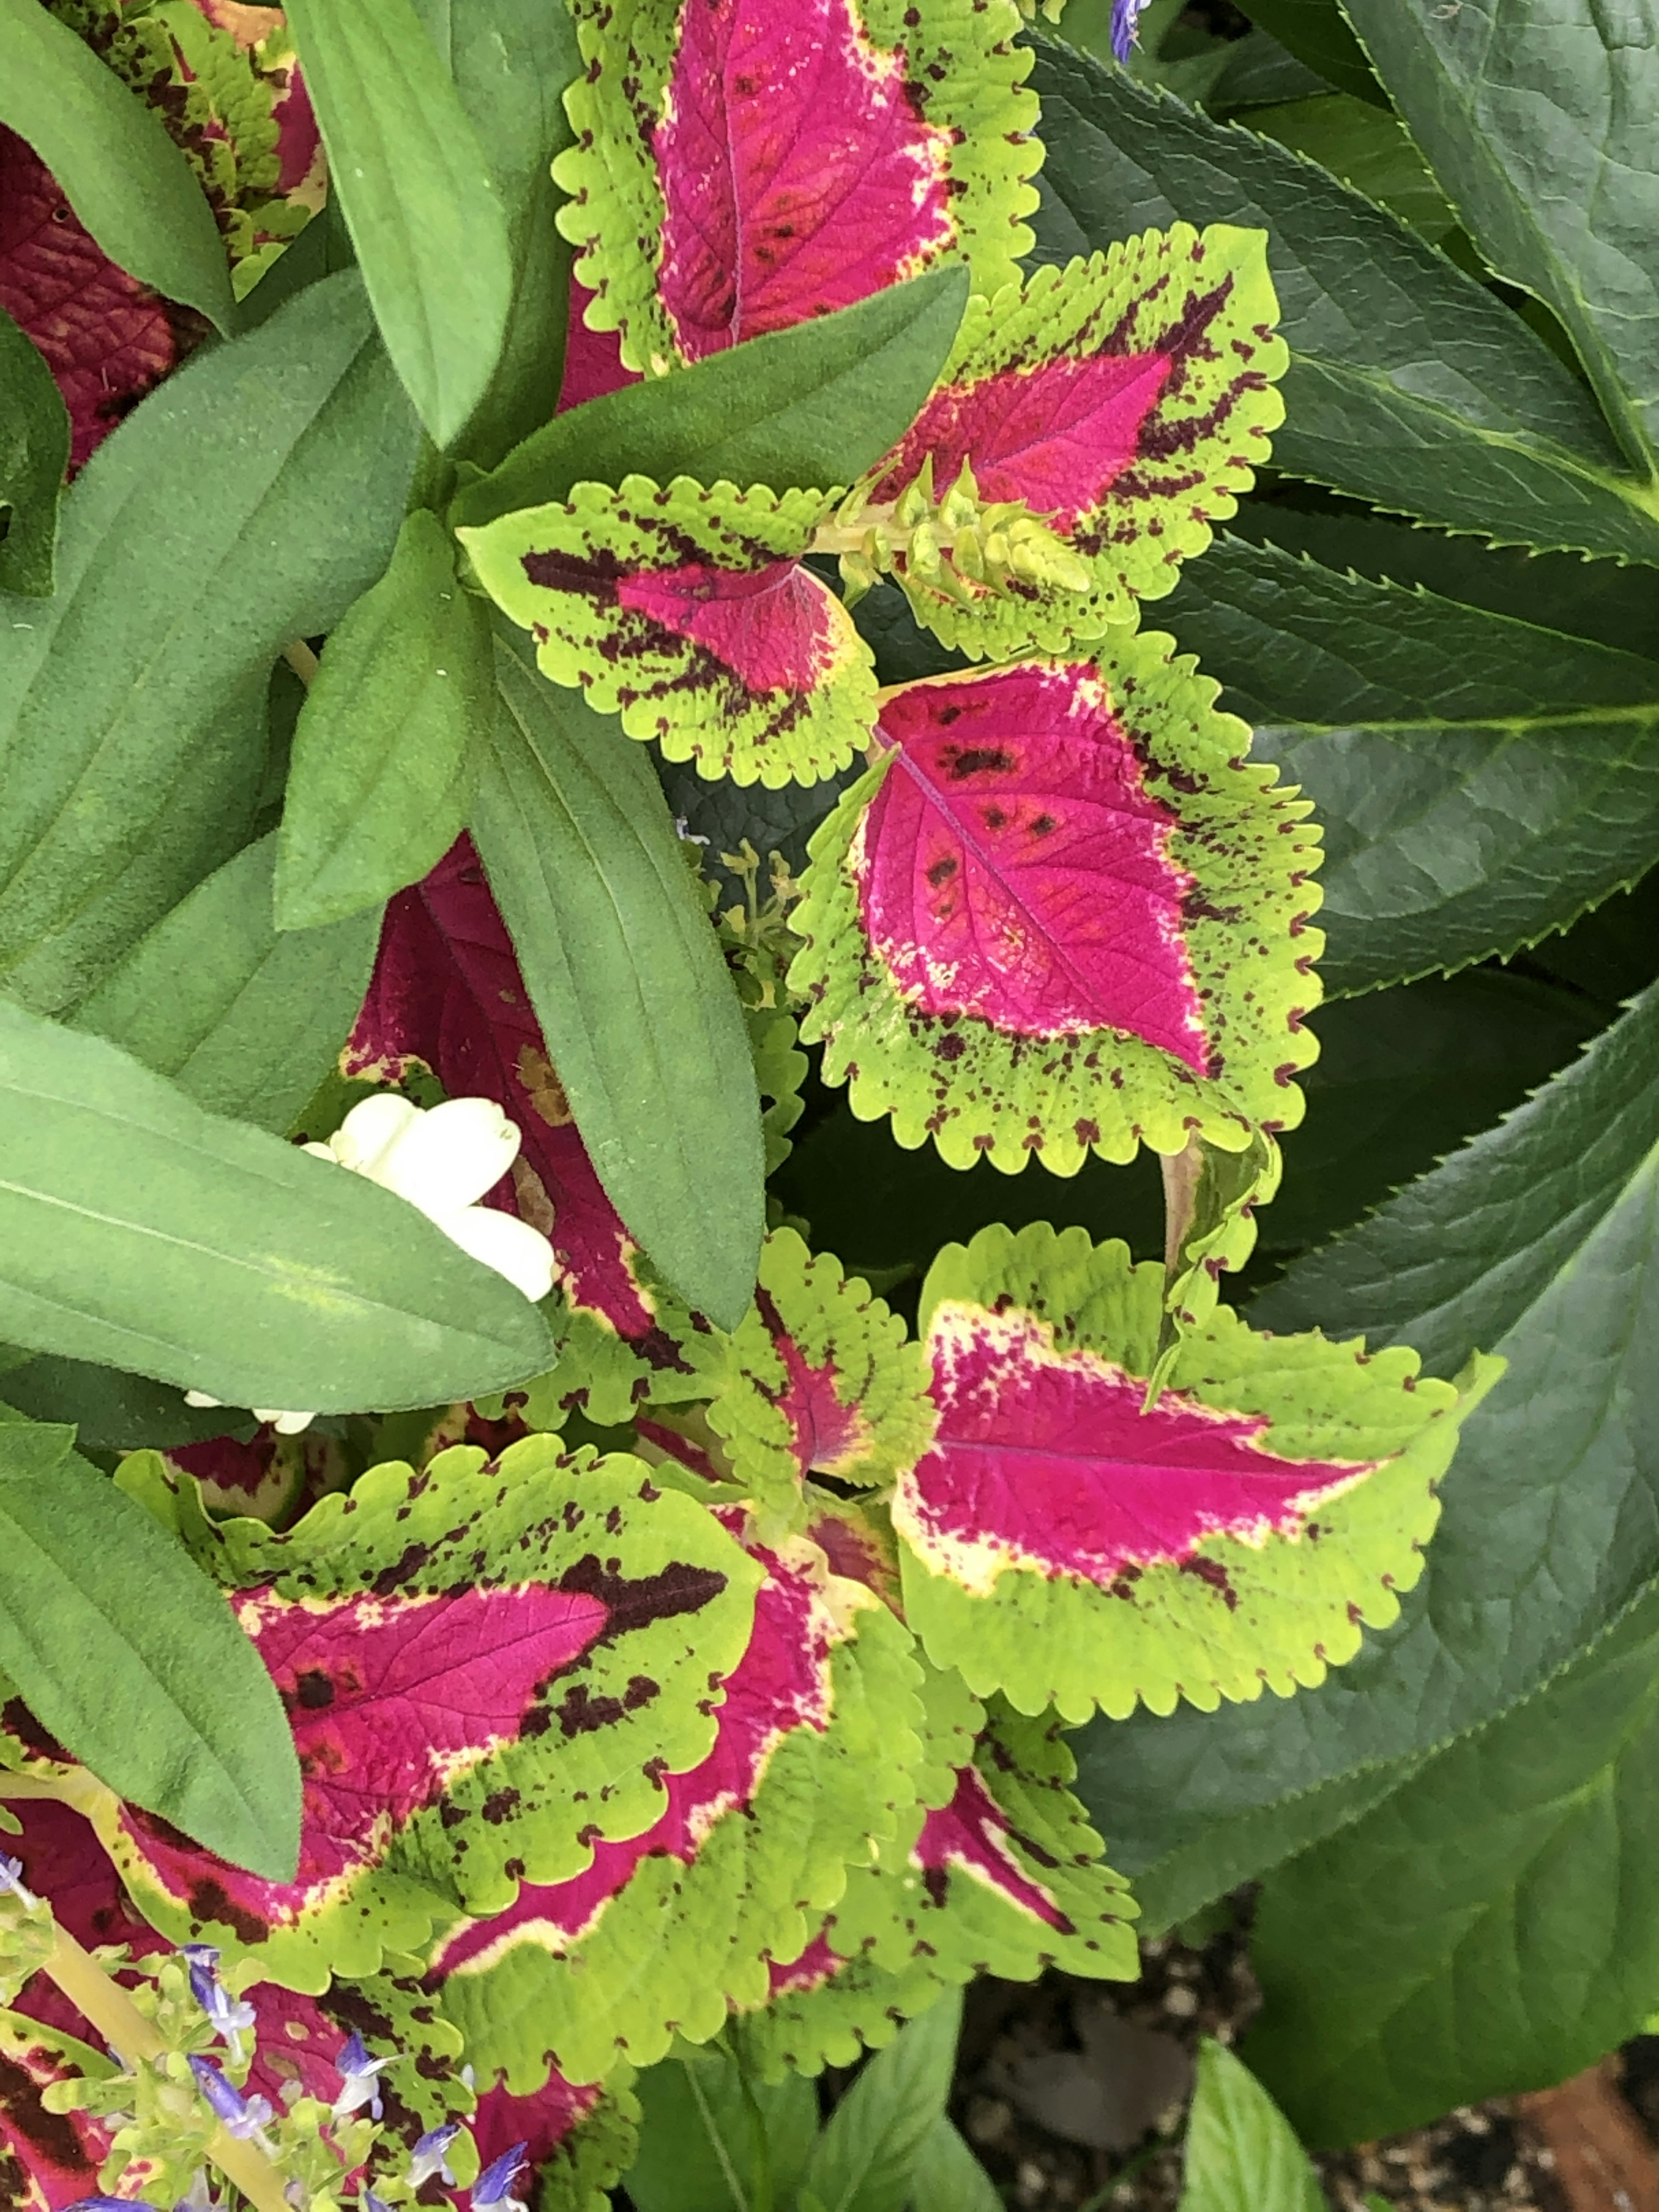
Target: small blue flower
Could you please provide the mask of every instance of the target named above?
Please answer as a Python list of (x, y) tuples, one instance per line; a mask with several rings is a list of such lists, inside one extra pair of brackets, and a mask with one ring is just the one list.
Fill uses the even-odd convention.
[(334, 2061), (343, 2080), (343, 2088), (332, 2108), (335, 2119), (343, 2118), (366, 2104), (369, 2106), (371, 2118), (378, 2122), (382, 2117), (383, 2106), (378, 2079), (379, 2073), (391, 2062), (389, 2058), (372, 2058), (358, 2033), (353, 2030)]
[(25, 1909), (31, 1909), (39, 1902), (21, 1880), (24, 1868), (20, 1859), (0, 1855), (0, 1891), (15, 1896)]
[(512, 2194), (512, 2184), (525, 2164), (527, 2142), (520, 2142), (496, 2159), (480, 2174), (471, 2192), (471, 2212), (493, 2212), (493, 2208), (503, 2208), (503, 2212), (526, 2212), (522, 2202)]
[(1148, 0), (1114, 0), (1111, 21), (1110, 38), (1113, 53), (1120, 63), (1127, 62), (1136, 42), (1136, 24)]
[(417, 2190), (435, 2174), (448, 2186), (455, 2186), (455, 2178), (447, 2163), (447, 2152), (460, 2130), (458, 2124), (447, 2124), (420, 2136), (411, 2154), (408, 2180), (410, 2189)]
[(188, 1943), (181, 1947), (181, 1954), (188, 1963), (191, 1991), (215, 2031), (228, 2046), (233, 2063), (240, 2064), (243, 2055), (241, 2036), (255, 2028), (255, 2012), (250, 2002), (234, 2001), (216, 1977), (221, 1953), (216, 1946)]
[(252, 2140), (273, 2116), (271, 2106), (260, 2095), (245, 2100), (232, 2083), (208, 2060), (198, 2055), (191, 2055), (188, 2063), (198, 2087), (231, 2135), (240, 2140)]
[(159, 2212), (159, 2209), (144, 2200), (129, 2200), (98, 2196), (80, 2199), (66, 2209), (66, 2212)]

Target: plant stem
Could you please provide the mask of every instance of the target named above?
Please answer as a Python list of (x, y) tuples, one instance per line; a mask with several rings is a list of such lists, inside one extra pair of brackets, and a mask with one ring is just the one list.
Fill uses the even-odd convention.
[[(166, 2060), (169, 2047), (155, 2026), (81, 1945), (59, 1925), (53, 1950), (43, 1970), (117, 2053), (127, 2062)], [(255, 2143), (238, 2140), (222, 2124), (208, 2145), (208, 2156), (259, 2212), (290, 2212), (279, 2173)]]
[(308, 688), (319, 668), (319, 658), (304, 641), (296, 639), (283, 647), (282, 657)]

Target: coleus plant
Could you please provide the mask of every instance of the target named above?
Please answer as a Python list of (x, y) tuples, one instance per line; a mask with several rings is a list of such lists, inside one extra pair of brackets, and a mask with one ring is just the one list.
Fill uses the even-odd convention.
[[(0, 1886), (4, 2188), (32, 2212), (94, 2199), (392, 2208), (453, 2190), (489, 2212), (536, 2166), (545, 2208), (591, 2206), (629, 2162), (636, 2069), (720, 2038), (763, 2077), (848, 2064), (978, 1972), (1133, 1977), (1136, 1905), (1080, 1796), (1075, 1750), (1280, 1708), (1393, 1625), (1421, 1574), (1459, 1432), (1503, 1371), (1471, 1334), (1425, 1374), (1407, 1340), (1255, 1326), (1221, 1295), (1251, 1259), (1316, 1057), (1322, 828), (1315, 805), (1192, 658), (1187, 617), (1231, 653), (1285, 575), (1212, 541), (1275, 453), (1326, 481), (1307, 283), (1255, 201), (1194, 185), (1137, 227), (1054, 216), (1095, 191), (1073, 121), (1139, 99), (1172, 168), (1223, 158), (1198, 125), (1024, 29), (1014, 0), (691, 0), (244, 7), (1, 4), (1, 502), (0, 747), (0, 1799), (20, 1821)], [(916, 1284), (836, 1256), (794, 1171), (837, 1113), (972, 1189), (1017, 1176), (1020, 1220), (939, 1236)], [(1071, 1194), (1151, 1157), (1164, 1200), (1161, 1259), (1077, 1224)], [(1627, 552), (1647, 508), (1587, 463), (1576, 548)], [(1319, 638), (1250, 694), (1270, 726)]]

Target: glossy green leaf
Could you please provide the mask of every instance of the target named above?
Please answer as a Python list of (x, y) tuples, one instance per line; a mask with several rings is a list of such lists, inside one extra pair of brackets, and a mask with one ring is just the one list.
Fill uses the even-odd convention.
[(0, 311), (0, 592), (49, 596), (52, 589), (58, 501), (70, 453), (70, 430), (67, 410), (44, 358), (9, 316)]
[(75, 1025), (102, 1036), (173, 1081), (202, 1107), (283, 1134), (334, 1061), (368, 986), (379, 933), (378, 908), (318, 929), (279, 933), (273, 921), (272, 886), (276, 842), (274, 834), (249, 847), (220, 868), (143, 938), (76, 1012)]
[(246, 841), (265, 760), (267, 673), (285, 641), (328, 629), (386, 567), (401, 518), (418, 432), (374, 335), (358, 280), (348, 272), (312, 285), (254, 334), (200, 354), (149, 398), (93, 457), (64, 510), (54, 598), (0, 604), (0, 987), (46, 1012), (76, 1005), (139, 937)]
[(21, 1364), (3, 1370), (6, 1401), (33, 1420), (72, 1424), (78, 1444), (87, 1450), (124, 1451), (145, 1446), (162, 1449), (239, 1431), (251, 1434), (253, 1425), (252, 1411), (188, 1407), (180, 1391), (147, 1377), (89, 1363), (45, 1355), (21, 1355)]
[(1659, 1866), (1650, 1845), (1659, 1816), (1659, 1594), (1649, 1593), (1598, 1645), (1523, 1704), (1443, 1750), (1364, 1818), (1272, 1876), (1263, 1887), (1251, 1951), (1267, 2002), (1245, 2050), (1303, 2132), (1317, 2144), (1343, 2143), (1394, 2133), (1492, 2095), (1550, 2086), (1577, 2073), (1639, 2031), (1659, 1983)]
[(291, 1730), (273, 1681), (220, 1592), (145, 1511), (72, 1451), (73, 1431), (23, 1422), (0, 1410), (0, 1664), (44, 1729), (119, 1796), (156, 1813), (219, 1855), (274, 1880), (291, 1879), (300, 1840), (301, 1778)]
[(952, 1990), (871, 2058), (833, 2112), (813, 2148), (803, 2184), (829, 2212), (903, 2212), (921, 2159), (944, 2112), (951, 2086), (962, 2018), (961, 1992)]
[(818, 2123), (814, 2085), (797, 2075), (773, 2086), (746, 2077), (733, 2057), (717, 2045), (665, 2061), (643, 2073), (636, 2085), (641, 2116), (638, 2156), (623, 2181), (636, 2212), (760, 2212), (769, 2204), (781, 2212), (792, 2205)]
[(1004, 2198), (975, 2153), (949, 2118), (941, 2117), (918, 2151), (912, 2173), (910, 2212), (1004, 2212)]
[(1287, 150), (1233, 125), (1220, 125), (1051, 41), (1039, 40), (1032, 81), (1042, 100), (1045, 197), (1037, 223), (1040, 255), (1054, 262), (1177, 219), (1263, 225), (1291, 363), (1282, 386), (1287, 420), (1273, 438), (1275, 466), (1409, 514), (1501, 540), (1659, 560), (1659, 502), (1623, 470), (1622, 457), (1589, 395), (1562, 362), (1503, 302), (1389, 214)]
[(1317, 1692), (1213, 1717), (1179, 1715), (1151, 1729), (1134, 1721), (1079, 1738), (1079, 1793), (1112, 1822), (1113, 1849), (1155, 1927), (1310, 1844), (1387, 1796), (1425, 1755), (1528, 1696), (1616, 1620), (1659, 1570), (1659, 988), (1650, 990), (1588, 1053), (1516, 1111), (1323, 1251), (1302, 1261), (1250, 1307), (1251, 1323), (1286, 1333), (1315, 1325), (1334, 1337), (1412, 1344), (1429, 1371), (1447, 1376), (1475, 1346), (1504, 1356), (1510, 1370), (1465, 1428), (1423, 1579), (1404, 1601), (1401, 1620)]
[(465, 1255), (412, 1205), (259, 1130), (206, 1114), (175, 1086), (100, 1038), (64, 1029), (0, 1001), (0, 1337), (14, 1344), (125, 1369), (210, 1393), (230, 1405), (345, 1411), (428, 1405), (507, 1387), (546, 1370), (551, 1348), (545, 1319), (505, 1280)]
[(422, 878), (448, 849), (464, 826), (478, 749), (485, 742), (495, 710), (495, 666), (488, 606), (455, 580), (453, 542), (434, 516), (419, 508), (406, 516), (386, 574), (353, 606), (331, 636), (298, 720), (276, 864), (275, 911), (280, 929), (307, 931), (378, 907), (398, 890)]
[(720, 352), (671, 377), (646, 380), (568, 411), (519, 447), (495, 472), (465, 489), (451, 512), (457, 526), (476, 526), (528, 507), (565, 499), (576, 482), (620, 483), (626, 473), (643, 474), (665, 484), (682, 473), (703, 483), (823, 489), (851, 483), (899, 441), (933, 386), (956, 337), (969, 290), (966, 268), (953, 264), (894, 286), (858, 304)]
[(1572, 336), (1604, 409), (1645, 477), (1650, 511), (1659, 514), (1659, 171), (1652, 123), (1659, 106), (1659, 45), (1650, 7), (1606, 9), (1592, 0), (1461, 0), (1455, 14), (1444, 16), (1391, 0), (1347, 0), (1350, 21), (1480, 251), (1497, 271), (1547, 302)]
[(440, 40), (459, 98), (491, 167), (505, 208), (513, 274), (512, 301), (500, 357), (483, 399), (468, 422), (459, 451), (477, 466), (493, 467), (510, 449), (554, 416), (562, 375), (572, 250), (553, 221), (562, 196), (552, 182), (551, 161), (574, 138), (562, 96), (582, 67), (569, 9), (536, 0), (470, 0), (464, 7), (447, 7)]
[(386, 347), (431, 439), (441, 448), (453, 442), (485, 394), (501, 355), (512, 297), (513, 263), (503, 198), (453, 81), (410, 0), (295, 0), (288, 13), (328, 155), (331, 188), (337, 192)]
[(1326, 2212), (1327, 2200), (1310, 2162), (1287, 2120), (1249, 2069), (1218, 2042), (1206, 2037), (1200, 2046), (1196, 2085), (1188, 2121), (1180, 2212)]
[(229, 330), (235, 313), (227, 257), (216, 220), (189, 162), (155, 113), (82, 40), (35, 0), (0, 0), (0, 39), (6, 63), (0, 78), (0, 120), (27, 141), (50, 169), (77, 216), (106, 253), (128, 272), (166, 297), (196, 307), (222, 331)]
[(1249, 128), (1307, 156), (1368, 198), (1387, 207), (1431, 243), (1441, 245), (1458, 228), (1457, 218), (1400, 118), (1352, 94), (1323, 93), (1285, 104), (1254, 108), (1247, 118)]
[(1337, 0), (1251, 0), (1250, 18), (1270, 32), (1285, 48), (1337, 89), (1383, 106), (1386, 98)]
[(1659, 671), (1647, 659), (1419, 592), (1337, 574), (1268, 548), (1224, 539), (1185, 574), (1167, 608), (1171, 628), (1227, 690), (1226, 705), (1256, 724), (1255, 750), (1313, 799), (1324, 830), (1322, 973), (1328, 993), (1348, 993), (1514, 951), (1558, 928), (1646, 871), (1659, 847)]
[(512, 936), (532, 1004), (589, 1154), (613, 1203), (659, 1271), (693, 1306), (733, 1328), (750, 1301), (763, 1225), (763, 1154), (758, 1097), (738, 1000), (647, 759), (615, 722), (542, 678), (508, 632), (496, 639), (501, 714), (480, 771), (471, 825), (495, 897)]

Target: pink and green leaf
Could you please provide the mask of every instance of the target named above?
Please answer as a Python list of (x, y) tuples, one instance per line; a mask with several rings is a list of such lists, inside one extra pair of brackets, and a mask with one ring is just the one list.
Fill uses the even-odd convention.
[(967, 259), (977, 289), (994, 291), (1016, 276), (1019, 257), (1030, 250), (1036, 100), (1024, 87), (1031, 58), (1014, 42), (1019, 18), (1011, 0), (576, 0), (574, 11), (587, 72), (565, 96), (577, 143), (556, 162), (555, 176), (571, 196), (559, 222), (579, 249), (578, 276), (592, 292), (586, 319), (596, 331), (621, 331), (626, 365), (655, 374), (858, 301), (947, 259)]
[(1458, 1386), (1419, 1376), (1417, 1356), (1401, 1346), (1367, 1356), (1362, 1343), (1255, 1334), (1224, 1308), (1182, 1340), (1162, 1396), (1146, 1404), (1164, 1319), (1164, 1269), (1132, 1264), (1125, 1247), (1036, 1224), (1018, 1234), (998, 1226), (940, 1254), (924, 1287), (921, 1311), (940, 1422), (933, 1448), (900, 1483), (893, 1502), (908, 1617), (936, 1666), (957, 1668), (978, 1695), (1000, 1688), (1022, 1712), (1124, 1717), (1139, 1703), (1166, 1714), (1183, 1698), (1202, 1708), (1316, 1685), (1359, 1649), (1363, 1626), (1386, 1626), (1419, 1573), (1460, 1425), (1501, 1369), (1478, 1358)]
[(798, 1526), (810, 1510), (802, 1486), (814, 1472), (863, 1489), (883, 1486), (915, 1462), (931, 1440), (933, 1420), (925, 1356), (907, 1340), (904, 1324), (859, 1280), (846, 1281), (834, 1256), (812, 1255), (793, 1230), (773, 1231), (763, 1249), (759, 1279), (751, 1311), (726, 1341), (718, 1389), (707, 1410), (708, 1425), (726, 1443), (732, 1476), (761, 1509)]
[(1038, 268), (1019, 290), (970, 301), (951, 362), (902, 444), (872, 476), (871, 500), (894, 502), (931, 459), (933, 483), (941, 494), (969, 464), (984, 501), (1020, 501), (1047, 521), (1087, 569), (1086, 589), (1012, 577), (1002, 591), (963, 578), (949, 593), (901, 562), (894, 571), (918, 617), (946, 643), (976, 657), (1003, 659), (1031, 648), (1060, 652), (1136, 618), (1139, 601), (1173, 589), (1181, 561), (1200, 553), (1267, 460), (1285, 409), (1275, 385), (1288, 364), (1262, 232), (1217, 224), (1200, 233), (1179, 223), (1066, 266)]
[[(1282, 1174), (1282, 1156), (1272, 1136), (1258, 1132), (1241, 1153), (1200, 1144), (1172, 1163), (1177, 1182), (1189, 1171), (1191, 1214), (1179, 1231), (1179, 1249), (1166, 1266), (1164, 1310), (1158, 1356), (1148, 1380), (1148, 1399), (1162, 1392), (1183, 1340), (1210, 1320), (1218, 1302), (1220, 1274), (1242, 1270), (1255, 1250), (1257, 1236), (1255, 1212), (1276, 1196)], [(1166, 1185), (1166, 1208), (1182, 1199)]]
[(222, 1525), (208, 1556), (277, 1685), (291, 1718), (305, 1785), (299, 1874), (292, 1883), (273, 1884), (216, 1861), (149, 1814), (112, 1805), (99, 1828), (125, 1883), (145, 1915), (173, 1940), (209, 1940), (259, 1960), (262, 1973), (303, 1990), (376, 1971), (386, 1951), (418, 1950), (456, 1909), (489, 1913), (511, 1901), (520, 1877), (557, 1882), (581, 1871), (598, 1842), (648, 1826), (665, 1804), (664, 1779), (704, 1759), (715, 1731), (708, 1697), (748, 1642), (757, 1569), (707, 1513), (653, 1485), (638, 1460), (560, 1455), (556, 1438), (526, 1437), (490, 1464), (476, 1448), (446, 1452), (420, 1475), (396, 1464), (371, 1468), (349, 1497), (328, 1497), (284, 1536), (248, 1520)]
[[(560, 1884), (524, 1884), (507, 1911), (456, 1926), (437, 1944), (427, 1985), (465, 2036), (472, 2061), (523, 2091), (538, 2083), (550, 2058), (573, 2081), (600, 2079), (619, 2062), (653, 2063), (678, 2033), (696, 2042), (717, 2033), (731, 2004), (764, 2001), (769, 1959), (793, 1957), (806, 1945), (817, 1917), (841, 1897), (850, 1866), (870, 1863), (882, 1838), (891, 1838), (913, 1799), (921, 1711), (908, 1635), (862, 1589), (829, 1577), (813, 1547), (793, 1541), (755, 1552), (765, 1571), (750, 1650), (727, 1680), (714, 1750), (700, 1767), (670, 1779), (662, 1815), (639, 1834), (599, 1848), (585, 1874)], [(720, 1518), (741, 1527), (744, 1515), (726, 1508)]]
[[(100, 2193), (100, 2170), (109, 2153), (112, 2132), (106, 2121), (88, 2112), (52, 2112), (42, 2100), (52, 2084), (79, 2077), (103, 2078), (115, 2069), (96, 2049), (17, 2011), (0, 2009), (0, 2205), (7, 2212), (65, 2212), (65, 2208)], [(141, 2194), (145, 2169), (135, 2169), (132, 2180)]]
[(1323, 939), (1307, 926), (1317, 902), (1318, 831), (1306, 803), (1276, 787), (1273, 769), (1248, 763), (1249, 729), (1213, 707), (1216, 688), (1156, 633), (1116, 640), (1093, 661), (1037, 662), (903, 686), (886, 696), (879, 729), (888, 756), (849, 791), (815, 838), (793, 927), (805, 941), (788, 980), (809, 1001), (801, 1037), (825, 1043), (823, 1079), (848, 1083), (860, 1118), (890, 1114), (902, 1146), (934, 1141), (947, 1163), (965, 1168), (984, 1154), (1010, 1172), (1035, 1155), (1056, 1173), (1073, 1173), (1090, 1151), (1126, 1162), (1140, 1145), (1176, 1154), (1195, 1133), (1221, 1149), (1244, 1150), (1255, 1129), (1292, 1127), (1303, 1107), (1293, 1077), (1317, 1050), (1303, 1018), (1319, 999), (1312, 968)]
[(460, 533), (480, 581), (509, 617), (535, 635), (540, 669), (555, 682), (581, 689), (596, 708), (618, 714), (630, 736), (657, 741), (670, 761), (694, 761), (702, 775), (779, 787), (791, 781), (811, 783), (845, 768), (867, 739), (876, 711), (872, 658), (838, 598), (799, 561), (833, 502), (822, 493), (701, 486), (682, 477), (663, 489), (644, 477), (627, 477), (620, 489), (578, 483), (569, 501), (524, 510)]

